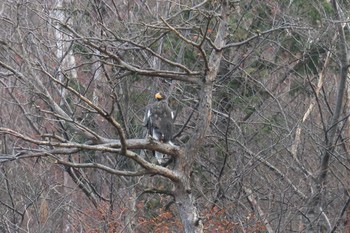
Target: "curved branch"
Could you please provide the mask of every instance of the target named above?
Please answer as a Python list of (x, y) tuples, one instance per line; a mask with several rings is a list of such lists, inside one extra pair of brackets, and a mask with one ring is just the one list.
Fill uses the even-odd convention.
[[(104, 152), (119, 153), (122, 146), (121, 140), (114, 140), (110, 139), (108, 142), (101, 144), (93, 144), (88, 142), (86, 143), (64, 142), (59, 141), (39, 140), (35, 139), (20, 133), (11, 129), (7, 128), (0, 127), (0, 134), (7, 134), (31, 143), (37, 145), (41, 145), (54, 147), (65, 148), (73, 148), (82, 150), (91, 150)], [(151, 138), (147, 139), (128, 139), (124, 142), (128, 145), (128, 149), (143, 149), (154, 150), (174, 156), (178, 156), (184, 153), (181, 148), (160, 142)], [(59, 151), (55, 154), (62, 153), (64, 152)]]
[[(86, 136), (88, 138), (95, 138), (96, 140), (96, 134), (91, 134), (91, 133), (76, 126), (76, 124), (71, 124), (73, 121), (69, 115), (58, 105), (52, 97), (48, 90), (47, 90), (42, 82), (37, 76), (37, 75), (33, 73), (34, 68), (30, 62), (25, 59), (26, 58), (22, 56), (21, 58), (26, 62), (28, 66), (32, 68), (33, 69), (28, 69), (29, 74), (32, 78), (32, 82), (28, 80), (27, 84), (33, 87), (37, 92), (41, 94), (43, 98), (54, 112), (64, 118), (69, 119), (70, 126), (71, 126), (76, 130), (80, 132)], [(5, 63), (1, 61), (0, 62), (0, 66), (10, 71), (11, 72), (22, 82), (28, 79), (23, 73)], [(101, 137), (98, 139), (102, 139)]]
[[(77, 151), (82, 150), (88, 150), (104, 152), (116, 153), (120, 153), (123, 146), (121, 140), (111, 140), (111, 142), (103, 144), (85, 144), (70, 142), (57, 142), (45, 140), (37, 140), (10, 129), (6, 128), (0, 128), (0, 134), (6, 134), (11, 135), (24, 141), (37, 145), (53, 147), (58, 147), (50, 150), (46, 149), (37, 150), (36, 157), (42, 156), (46, 156), (56, 154), (62, 154), (73, 153), (69, 150)], [(129, 149), (143, 149), (156, 150), (174, 156), (178, 156), (183, 155), (183, 151), (179, 148), (175, 146), (168, 144), (161, 143), (150, 139), (130, 139), (125, 141)], [(140, 156), (136, 153), (126, 149), (124, 156), (128, 157), (136, 162), (142, 167), (147, 170), (149, 174), (158, 174), (166, 177), (176, 182), (180, 180), (179, 175), (175, 172), (167, 168), (160, 166), (154, 164), (147, 161)], [(27, 154), (25, 151), (21, 151), (21, 155), (26, 154), (29, 156), (33, 157), (35, 153), (31, 153)], [(28, 152), (32, 149), (27, 149)], [(19, 158), (18, 156), (13, 158)]]
[(174, 62), (166, 58), (155, 52), (151, 49), (150, 48), (135, 42), (135, 41), (130, 40), (122, 38), (121, 38), (114, 33), (114, 32), (109, 29), (104, 26), (106, 25), (101, 24), (102, 27), (110, 33), (117, 39), (121, 41), (129, 43), (141, 49), (145, 50), (150, 53), (154, 56), (163, 61), (171, 65), (179, 68), (183, 70), (189, 75), (193, 74), (193, 71), (192, 71), (188, 68), (182, 64), (178, 63), (179, 62)]
[(71, 167), (80, 168), (96, 168), (107, 172), (108, 173), (115, 175), (126, 176), (140, 176), (148, 174), (150, 174), (151, 173), (146, 170), (131, 172), (133, 171), (122, 171), (111, 168), (102, 164), (96, 163), (80, 163), (70, 162), (59, 159), (59, 157), (52, 154), (50, 154), (48, 155), (56, 159), (55, 163), (60, 164)]
[[(202, 72), (190, 72), (192, 73), (185, 72), (181, 72), (162, 70), (141, 69), (126, 62), (121, 59), (118, 55), (106, 50), (106, 48), (100, 46), (92, 42), (87, 38), (79, 34), (73, 29), (69, 26), (61, 23), (62, 27), (66, 28), (70, 32), (72, 33), (76, 40), (80, 40), (85, 44), (99, 51), (118, 63), (118, 67), (137, 73), (146, 76), (161, 77), (173, 79), (196, 84), (201, 80), (192, 76), (199, 76)], [(116, 66), (115, 64), (112, 65)]]
[(192, 111), (189, 115), (187, 119), (179, 131), (174, 135), (173, 134), (173, 138), (176, 138), (180, 136), (189, 123), (194, 113), (197, 109), (199, 104), (197, 101), (197, 103), (194, 107)]
[[(205, 36), (202, 41), (199, 43), (198, 44), (190, 40), (185, 37), (178, 31), (176, 29), (166, 22), (166, 20), (161, 17), (160, 18), (165, 25), (180, 38), (185, 42), (188, 44), (189, 44), (198, 49), (201, 54), (201, 57), (202, 55), (205, 67), (206, 72), (208, 69), (209, 71), (209, 66), (207, 57), (205, 52), (202, 47), (204, 40)], [(206, 33), (205, 34), (206, 36)]]
[[(53, 81), (69, 91), (75, 95), (83, 101), (89, 106), (95, 110), (104, 118), (116, 128), (118, 132), (120, 138), (121, 144), (121, 150), (122, 154), (125, 154), (127, 149), (126, 142), (126, 138), (125, 133), (120, 124), (108, 113), (103, 109), (99, 107), (90, 101), (89, 99), (82, 95), (77, 91), (73, 88), (67, 85), (66, 85), (54, 77), (41, 67), (42, 71)], [(97, 139), (101, 140), (103, 138), (99, 137)], [(96, 137), (97, 137), (97, 134), (92, 134)]]

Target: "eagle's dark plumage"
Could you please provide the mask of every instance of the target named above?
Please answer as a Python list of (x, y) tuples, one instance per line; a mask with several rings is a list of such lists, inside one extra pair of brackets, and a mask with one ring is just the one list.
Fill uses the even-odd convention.
[[(173, 127), (174, 115), (167, 103), (167, 101), (164, 95), (160, 93), (155, 94), (156, 102), (151, 105), (146, 112), (144, 121), (148, 131), (148, 134), (152, 136), (152, 138), (161, 142), (166, 143), (172, 144), (171, 139), (172, 139)], [(155, 151), (154, 153), (157, 160), (159, 164), (165, 164), (169, 158), (169, 157), (159, 152)]]

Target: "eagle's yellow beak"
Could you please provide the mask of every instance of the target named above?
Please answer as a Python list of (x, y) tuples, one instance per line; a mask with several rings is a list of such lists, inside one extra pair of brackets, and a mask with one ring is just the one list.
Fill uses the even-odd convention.
[(164, 98), (163, 97), (159, 92), (155, 94), (155, 98), (159, 100)]

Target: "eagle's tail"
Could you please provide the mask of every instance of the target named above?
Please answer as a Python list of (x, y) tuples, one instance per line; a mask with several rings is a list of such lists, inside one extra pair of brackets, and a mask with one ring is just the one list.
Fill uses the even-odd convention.
[(169, 156), (160, 152), (155, 151), (155, 158), (156, 158), (159, 165), (161, 165), (167, 162), (168, 158), (167, 157)]

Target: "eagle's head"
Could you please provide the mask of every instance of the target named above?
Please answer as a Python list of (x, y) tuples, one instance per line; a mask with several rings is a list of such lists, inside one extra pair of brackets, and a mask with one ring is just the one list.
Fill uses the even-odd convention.
[(161, 93), (159, 92), (155, 94), (155, 98), (159, 101), (163, 100), (164, 98), (165, 100), (165, 96)]

